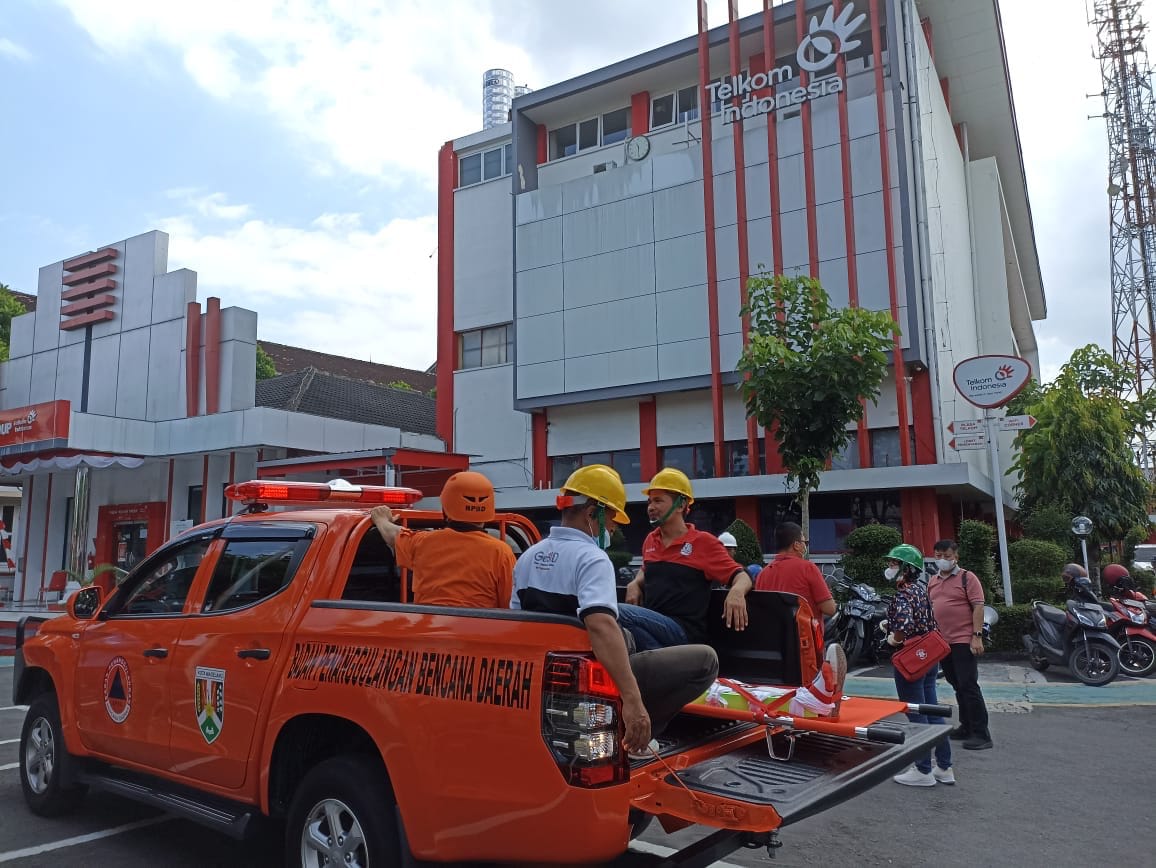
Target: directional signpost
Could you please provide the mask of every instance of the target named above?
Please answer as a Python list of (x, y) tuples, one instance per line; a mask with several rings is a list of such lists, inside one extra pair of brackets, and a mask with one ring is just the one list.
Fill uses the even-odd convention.
[[(997, 355), (984, 355), (967, 359), (959, 363), (954, 370), (953, 379), (958, 392), (970, 403), (986, 411), (1003, 406), (1023, 390), (1030, 380), (1032, 371), (1030, 363), (1020, 357)], [(1002, 478), (998, 454), (996, 430), (1010, 431), (1029, 430), (1035, 423), (1035, 418), (1026, 415), (1006, 416), (998, 419), (985, 412), (984, 420), (957, 420), (949, 426), (949, 431), (957, 435), (951, 442), (952, 449), (978, 449), (988, 446), (994, 490), (994, 504), (1001, 559), (1005, 604), (1013, 604), (1003, 509)]]

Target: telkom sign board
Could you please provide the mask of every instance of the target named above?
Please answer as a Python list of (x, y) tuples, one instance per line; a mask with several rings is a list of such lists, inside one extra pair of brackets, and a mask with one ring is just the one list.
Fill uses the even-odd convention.
[(955, 367), (953, 375), (955, 386), (964, 399), (976, 406), (987, 409), (1003, 406), (1023, 390), (1031, 378), (1032, 370), (1030, 363), (1019, 357), (1000, 355), (983, 355), (964, 360)]

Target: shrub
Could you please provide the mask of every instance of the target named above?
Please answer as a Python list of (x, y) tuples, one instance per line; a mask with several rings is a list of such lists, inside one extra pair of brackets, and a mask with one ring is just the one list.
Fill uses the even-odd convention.
[(1000, 621), (992, 628), (992, 643), (990, 647), (992, 651), (1023, 651), (1023, 645), (1022, 636), (1031, 631), (1031, 606), (1026, 604), (1018, 604), (1011, 606), (995, 606)]
[(998, 591), (1002, 599), (1002, 587), (997, 584), (994, 558), (992, 554), (996, 531), (991, 525), (981, 521), (966, 520), (961, 523), (959, 531), (959, 563), (962, 568), (971, 571), (977, 575), (991, 596)]
[(629, 565), (633, 557), (627, 547), (627, 542), (623, 532), (619, 529), (615, 529), (610, 539), (610, 547), (607, 551), (616, 572), (623, 567)]
[[(1066, 509), (1052, 505), (1043, 505), (1036, 507), (1021, 517), (1021, 525), (1026, 536), (1032, 539), (1048, 541), (1060, 546), (1067, 553), (1072, 552), (1077, 542), (1071, 531), (1071, 517)], [(1070, 556), (1065, 553), (1065, 558)]]
[(1039, 576), (1033, 577), (1013, 578), (1012, 582), (1014, 599), (1026, 605), (1035, 600), (1039, 600), (1050, 603), (1061, 603), (1066, 599), (1063, 580), (1058, 577)]
[(752, 528), (743, 519), (736, 519), (726, 530), (735, 537), (738, 544), (735, 559), (744, 568), (753, 564), (764, 565), (764, 554), (757, 536)]
[(1050, 578), (1059, 576), (1068, 557), (1068, 553), (1060, 545), (1040, 539), (1020, 539), (1008, 545), (1009, 564), (1012, 576), (1013, 588), (1018, 581)]
[(881, 575), (886, 567), (885, 556), (894, 547), (902, 542), (901, 534), (895, 528), (880, 524), (869, 524), (857, 528), (847, 536), (846, 541), (849, 552), (842, 557), (841, 566), (848, 577), (873, 585), (885, 585), (886, 581)]
[(1148, 594), (1152, 589), (1156, 588), (1156, 572), (1146, 569), (1138, 568), (1130, 571), (1130, 574), (1141, 592)]
[(1150, 528), (1140, 525), (1130, 529), (1125, 536), (1123, 542), (1123, 562), (1125, 566), (1130, 568), (1135, 559), (1135, 551), (1136, 547), (1147, 540)]

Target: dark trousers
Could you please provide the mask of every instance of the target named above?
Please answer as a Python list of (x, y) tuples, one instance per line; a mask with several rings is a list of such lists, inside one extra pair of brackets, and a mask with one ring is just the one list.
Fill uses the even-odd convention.
[(978, 669), (977, 660), (968, 643), (950, 644), (950, 653), (941, 663), (946, 679), (955, 691), (958, 705), (960, 725), (968, 735), (990, 738), (987, 709), (978, 681)]
[(629, 660), (640, 690), (641, 696), (651, 720), (652, 735), (659, 736), (682, 707), (704, 693), (715, 680), (718, 670), (718, 658), (713, 648), (705, 645), (681, 645), (676, 647), (664, 648), (631, 654)]

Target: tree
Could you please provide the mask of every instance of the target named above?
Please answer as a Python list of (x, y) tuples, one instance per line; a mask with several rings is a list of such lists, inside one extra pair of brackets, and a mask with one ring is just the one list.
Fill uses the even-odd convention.
[(735, 538), (738, 545), (735, 555), (735, 560), (745, 568), (755, 563), (761, 567), (765, 563), (762, 549), (757, 536), (751, 526), (742, 519), (735, 519), (727, 529)]
[(750, 337), (737, 366), (746, 376), (742, 388), (747, 414), (774, 434), (789, 480), (798, 487), (804, 533), (809, 535), (809, 494), (818, 487), (826, 462), (848, 444), (855, 432), (847, 427), (863, 416), (863, 402), (876, 400), (888, 366), (887, 351), (900, 330), (888, 313), (855, 308), (832, 308), (828, 294), (814, 278), (761, 275), (752, 276), (747, 283), (748, 301), (743, 313), (750, 315)]
[(405, 381), (401, 380), (388, 382), (388, 387), (399, 390), (408, 391), (416, 391), (412, 385)]
[(1082, 513), (1092, 519), (1094, 530), (1088, 546), (1121, 540), (1137, 525), (1146, 526), (1151, 487), (1136, 459), (1132, 444), (1136, 432), (1150, 430), (1156, 419), (1156, 391), (1134, 401), (1123, 398), (1133, 388), (1134, 375), (1095, 343), (1076, 350), (1053, 382), (1045, 386), (1035, 385), (1010, 403), (1008, 413), (1027, 413), (1037, 418), (1036, 426), (1017, 435), (1019, 453), (1011, 471), (1020, 474), (1016, 487), (1022, 508), (1029, 512), (1046, 505), (1067, 511), (1069, 518)]
[(271, 358), (258, 342), (256, 352), (256, 379), (259, 381), (272, 378), (279, 375)]
[(14, 317), (22, 315), (27, 312), (23, 303), (13, 295), (9, 286), (5, 284), (0, 284), (0, 361), (6, 361), (9, 356), (9, 352), (11, 333), (11, 322)]

